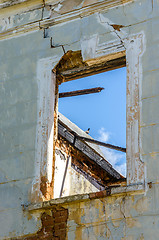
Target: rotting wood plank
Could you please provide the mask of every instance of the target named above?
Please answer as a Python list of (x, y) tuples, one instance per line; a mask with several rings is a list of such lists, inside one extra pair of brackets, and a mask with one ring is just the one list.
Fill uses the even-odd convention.
[(97, 93), (101, 92), (104, 88), (100, 87), (96, 87), (96, 88), (85, 89), (81, 90), (66, 92), (59, 93), (59, 98), (69, 97), (83, 95), (95, 93)]
[(59, 122), (58, 123), (58, 133), (63, 137), (71, 144), (73, 145), (73, 143), (74, 143), (74, 147), (81, 151), (92, 160), (108, 173), (108, 176), (109, 174), (111, 178), (112, 177), (116, 179), (121, 179), (122, 177), (112, 166), (109, 162), (108, 162), (101, 156), (94, 151), (93, 150), (93, 149), (84, 142), (77, 138), (74, 140), (75, 136), (71, 133), (70, 133), (68, 129)]
[(112, 70), (122, 67), (125, 67), (126, 65), (126, 59), (124, 55), (123, 57), (116, 59), (110, 60), (106, 62), (104, 62), (100, 64), (94, 65), (93, 66), (83, 65), (67, 70), (62, 70), (61, 68), (61, 71), (57, 72), (57, 78), (59, 79), (59, 83), (61, 82), (60, 80), (63, 79), (63, 81), (68, 81), (77, 79), (96, 74)]

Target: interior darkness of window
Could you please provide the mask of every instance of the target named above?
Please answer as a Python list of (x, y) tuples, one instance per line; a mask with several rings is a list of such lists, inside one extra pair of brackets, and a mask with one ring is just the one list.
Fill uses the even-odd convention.
[[(71, 81), (63, 83), (59, 86), (59, 93), (92, 88), (99, 87), (105, 88), (101, 92), (92, 94), (62, 98), (59, 99), (59, 111), (79, 127), (85, 131), (90, 127), (89, 135), (95, 139), (104, 142), (123, 147), (126, 147), (126, 67), (94, 75), (76, 80)], [(125, 176), (126, 174), (126, 154), (124, 153), (102, 147), (102, 150), (105, 155), (107, 160), (112, 164), (115, 169)]]

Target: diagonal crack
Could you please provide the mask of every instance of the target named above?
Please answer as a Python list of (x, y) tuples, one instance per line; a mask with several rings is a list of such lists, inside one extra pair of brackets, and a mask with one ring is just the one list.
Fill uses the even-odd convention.
[(124, 43), (119, 33), (117, 33), (121, 30), (119, 29), (125, 26), (121, 25), (115, 24), (111, 24), (107, 21), (105, 21), (103, 22), (101, 18), (101, 14), (99, 12), (98, 17), (99, 15), (99, 19), (102, 25), (104, 22), (106, 24), (111, 28), (109, 29), (113, 29), (113, 31), (117, 36), (120, 40), (120, 41), (122, 44), (125, 50), (126, 50)]
[[(117, 30), (121, 28), (120, 27), (121, 25), (112, 25), (108, 22), (106, 23), (115, 30), (114, 31), (114, 32), (120, 40), (123, 45), (123, 46), (125, 49), (126, 50), (124, 43), (118, 32), (119, 31), (121, 30)], [(117, 27), (115, 26), (119, 26)]]

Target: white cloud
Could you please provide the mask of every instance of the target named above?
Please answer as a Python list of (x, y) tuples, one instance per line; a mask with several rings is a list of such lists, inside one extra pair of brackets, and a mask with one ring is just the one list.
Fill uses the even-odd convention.
[(118, 165), (114, 168), (125, 177), (126, 177), (126, 162), (120, 165)]
[(110, 137), (110, 133), (105, 130), (106, 129), (102, 127), (98, 132), (99, 134), (98, 140), (103, 142), (107, 142), (108, 141)]
[[(125, 157), (126, 157), (125, 153), (118, 152), (107, 148), (105, 147), (101, 147), (102, 151), (105, 156), (106, 160), (111, 163), (114, 168), (124, 176), (126, 176), (126, 161)], [(98, 140), (100, 141), (107, 142), (110, 138), (111, 134), (108, 132), (107, 132), (105, 128), (102, 128), (98, 131), (99, 135)]]

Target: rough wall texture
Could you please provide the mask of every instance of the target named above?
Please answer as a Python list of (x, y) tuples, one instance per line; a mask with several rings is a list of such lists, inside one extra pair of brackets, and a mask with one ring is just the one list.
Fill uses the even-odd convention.
[[(92, 59), (96, 55), (95, 46), (98, 40), (98, 56), (108, 55), (109, 51), (106, 46), (100, 53), (100, 48), (114, 41), (114, 46), (125, 43), (126, 39), (139, 34), (144, 36), (143, 46), (144, 50), (140, 60), (141, 67), (139, 87), (140, 95), (139, 103), (140, 107), (139, 126), (139, 156), (145, 166), (146, 171), (143, 194), (137, 192), (135, 186), (131, 195), (125, 193), (94, 200), (93, 199), (63, 204), (68, 211), (68, 216), (66, 232), (66, 239), (116, 239), (129, 240), (158, 239), (159, 231), (158, 225), (159, 221), (159, 205), (158, 200), (159, 188), (158, 184), (159, 178), (159, 144), (159, 116), (158, 112), (159, 90), (159, 33), (158, 29), (159, 23), (159, 0), (113, 1), (70, 1), (66, 0), (62, 2), (50, 0), (46, 1), (14, 1), (18, 4), (13, 5), (13, 1), (0, 1), (0, 105), (1, 114), (0, 123), (0, 239), (11, 239), (19, 237), (30, 239), (44, 230), (43, 226), (45, 214), (45, 210), (38, 210), (31, 213), (23, 209), (32, 201), (48, 200), (39, 194), (39, 182), (41, 177), (46, 176), (49, 184), (52, 179), (49, 171), (52, 167), (48, 161), (51, 151), (48, 143), (51, 130), (47, 131), (51, 123), (45, 115), (49, 110), (50, 102), (44, 102), (48, 93), (47, 87), (51, 74), (51, 70), (59, 61), (65, 50), (82, 50), (83, 59)], [(41, 135), (37, 134), (39, 130), (38, 123), (41, 127)], [(47, 76), (46, 68), (50, 70), (50, 75)], [(43, 105), (43, 112), (38, 111)], [(42, 148), (38, 149), (40, 141)], [(44, 150), (48, 144), (48, 151)], [(44, 81), (44, 86), (42, 81), (40, 75)], [(148, 183), (151, 188), (146, 187)]]
[[(62, 197), (67, 196), (92, 192), (96, 192), (99, 190), (88, 180), (87, 176), (87, 173), (89, 170), (91, 175), (91, 169), (88, 169), (88, 166), (85, 164), (85, 168), (87, 168), (85, 171), (85, 175), (83, 175), (77, 171), (75, 167), (73, 168), (72, 163), (73, 165), (78, 167), (76, 161), (80, 163), (83, 163), (85, 162), (86, 156), (79, 151), (78, 151), (62, 138), (60, 137), (57, 142), (56, 145), (56, 159), (55, 164), (54, 185), (54, 198), (58, 198), (60, 196), (60, 192), (62, 187), (62, 182), (64, 178), (64, 174), (66, 167), (66, 163), (69, 156), (68, 168), (67, 169), (66, 176), (64, 182), (62, 194)], [(82, 166), (81, 170), (83, 170), (83, 168), (82, 164), (80, 165)]]
[[(50, 240), (62, 240), (66, 239), (67, 220), (68, 218), (68, 210), (64, 208), (60, 207), (58, 208), (52, 208), (52, 209), (41, 214), (41, 225), (42, 223), (41, 229), (36, 232), (36, 233), (26, 237), (19, 238), (17, 239), (34, 240), (38, 240), (36, 239), (43, 240), (41, 239)], [(16, 239), (15, 237), (14, 239)]]

